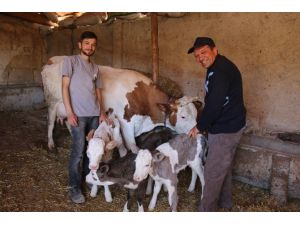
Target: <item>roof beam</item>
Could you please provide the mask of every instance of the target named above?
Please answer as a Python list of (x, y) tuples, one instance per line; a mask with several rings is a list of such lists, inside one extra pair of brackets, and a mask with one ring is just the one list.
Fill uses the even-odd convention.
[(55, 26), (56, 24), (48, 20), (46, 16), (42, 14), (26, 12), (5, 12), (4, 14), (21, 19), (25, 20), (29, 22), (35, 23), (48, 26)]

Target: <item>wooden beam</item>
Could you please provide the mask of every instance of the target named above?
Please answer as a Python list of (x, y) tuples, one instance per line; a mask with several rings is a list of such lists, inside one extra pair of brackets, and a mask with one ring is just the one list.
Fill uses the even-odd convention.
[(43, 25), (52, 26), (56, 25), (55, 24), (47, 19), (45, 15), (36, 13), (26, 12), (5, 12), (4, 14), (14, 17), (31, 22)]
[(43, 12), (44, 15), (51, 21), (55, 23), (58, 23), (58, 17), (56, 13), (54, 12)]
[(152, 67), (153, 77), (153, 81), (156, 85), (158, 77), (159, 73), (159, 58), (158, 37), (158, 25), (157, 14), (155, 13), (151, 13), (151, 31), (152, 49)]

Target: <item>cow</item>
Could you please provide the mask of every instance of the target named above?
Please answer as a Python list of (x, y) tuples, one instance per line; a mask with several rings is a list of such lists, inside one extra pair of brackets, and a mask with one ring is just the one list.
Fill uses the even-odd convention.
[(135, 193), (137, 193), (138, 207), (138, 211), (144, 211), (142, 200), (144, 199), (143, 194), (143, 190), (145, 190), (145, 182), (151, 168), (152, 156), (149, 150), (142, 149), (136, 154), (130, 152), (123, 157), (105, 162), (100, 162), (99, 168), (95, 174), (91, 174), (86, 177), (86, 182), (90, 184), (97, 185), (108, 185), (117, 184), (122, 186), (128, 189), (128, 197), (127, 201), (124, 206), (123, 211), (128, 211), (128, 206), (130, 207), (132, 204), (132, 198)]
[(156, 148), (158, 152), (154, 154), (151, 167), (150, 175), (155, 182), (154, 188), (153, 195), (149, 204), (148, 208), (150, 211), (154, 209), (157, 201), (157, 197), (163, 184), (167, 187), (168, 193), (168, 199), (171, 211), (177, 211), (178, 196), (177, 195), (177, 187), (178, 181), (177, 174), (182, 170), (188, 166), (192, 169), (192, 181), (188, 190), (193, 191), (195, 187), (197, 176), (198, 175), (200, 179), (202, 190), (205, 184), (204, 179), (204, 167), (205, 159), (207, 152), (207, 148), (206, 139), (203, 135), (199, 134), (195, 138), (191, 138), (185, 134), (180, 134), (172, 139), (168, 142), (161, 145)]
[[(111, 126), (104, 121), (100, 124), (96, 130), (92, 130), (88, 133), (87, 137), (88, 145), (86, 154), (89, 159), (89, 163), (90, 175), (88, 176), (94, 176), (94, 173), (98, 170), (100, 161), (108, 162), (112, 157), (114, 148), (118, 148), (120, 157), (123, 157), (127, 152), (127, 151), (123, 143), (122, 137), (120, 131), (120, 124), (117, 118), (112, 109), (107, 112), (108, 117), (112, 122)], [(105, 198), (107, 202), (111, 202), (112, 200), (111, 194), (109, 190), (108, 185), (103, 185), (105, 190)], [(92, 185), (90, 196), (95, 198), (98, 190), (98, 185)]]
[[(187, 133), (190, 129), (196, 125), (196, 118), (200, 109), (199, 97), (189, 97), (185, 96), (179, 99), (173, 101), (169, 101), (169, 97), (154, 84), (151, 79), (136, 71), (124, 69), (118, 69), (106, 66), (99, 66), (100, 75), (103, 83), (102, 96), (104, 103), (106, 109), (112, 108), (120, 121), (121, 129), (126, 147), (136, 154), (139, 149), (135, 142), (135, 138), (143, 133), (152, 130), (155, 126), (165, 125), (179, 133)], [(63, 118), (67, 116), (63, 104), (61, 89), (62, 83), (61, 78), (62, 56), (56, 56), (49, 59), (48, 63), (44, 66), (41, 74), (43, 83), (46, 101), (48, 105), (48, 146), (50, 150), (55, 147), (52, 134), (56, 117)]]

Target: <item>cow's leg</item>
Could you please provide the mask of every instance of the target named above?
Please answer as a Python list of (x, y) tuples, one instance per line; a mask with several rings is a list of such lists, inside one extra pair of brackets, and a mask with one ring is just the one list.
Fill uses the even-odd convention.
[(125, 124), (120, 121), (121, 122), (122, 132), (124, 134), (123, 136), (125, 141), (126, 147), (134, 153), (136, 154), (137, 153), (139, 149), (136, 144), (134, 134), (134, 125), (133, 123), (129, 123), (129, 125), (127, 121), (125, 122), (128, 124)]
[(154, 210), (157, 200), (157, 197), (160, 191), (162, 186), (162, 182), (156, 181), (155, 182), (153, 193), (152, 198), (148, 207), (149, 210)]
[(150, 195), (152, 192), (153, 180), (151, 176), (149, 176), (148, 179), (147, 187), (146, 191), (146, 195)]
[(51, 150), (55, 148), (55, 145), (53, 139), (53, 132), (55, 123), (56, 115), (56, 105), (50, 105), (48, 109), (48, 148)]
[(108, 185), (104, 185), (104, 190), (105, 198), (106, 202), (112, 202), (112, 198), (111, 193), (109, 189), (109, 186)]
[(188, 190), (189, 192), (193, 192), (195, 189), (197, 177), (197, 173), (192, 169), (192, 176), (190, 184)]
[(176, 212), (177, 210), (178, 199), (177, 192), (177, 178), (176, 180), (172, 185), (170, 182), (166, 182), (166, 186), (168, 190), (168, 201), (172, 212)]
[(72, 136), (71, 127), (71, 126), (66, 119), (65, 124), (66, 126), (71, 136)]
[(96, 197), (98, 190), (98, 186), (95, 184), (93, 184), (91, 189), (90, 196), (94, 198)]
[(120, 157), (124, 157), (127, 153), (127, 150), (124, 144), (122, 144), (118, 147), (119, 155)]

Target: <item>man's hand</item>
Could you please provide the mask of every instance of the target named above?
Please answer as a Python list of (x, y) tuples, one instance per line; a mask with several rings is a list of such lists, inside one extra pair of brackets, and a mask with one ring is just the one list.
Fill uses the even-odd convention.
[(67, 116), (68, 122), (70, 125), (75, 127), (78, 126), (78, 119), (76, 114), (75, 113), (72, 113), (68, 114), (68, 118)]
[(192, 137), (195, 138), (197, 134), (199, 134), (200, 133), (196, 126), (194, 127), (190, 130), (188, 134), (190, 136), (188, 137)]

